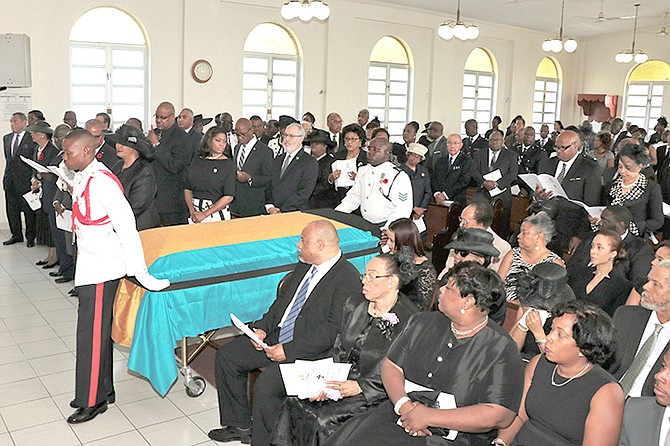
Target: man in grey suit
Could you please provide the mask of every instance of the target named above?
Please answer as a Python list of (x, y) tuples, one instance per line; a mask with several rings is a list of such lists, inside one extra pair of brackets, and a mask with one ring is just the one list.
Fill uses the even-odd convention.
[(655, 265), (648, 274), (648, 282), (644, 285), (639, 306), (621, 306), (616, 311), (613, 320), (617, 329), (616, 336), (617, 349), (615, 353), (613, 363), (608, 367), (608, 371), (626, 387), (624, 391), (629, 397), (652, 396), (654, 391), (654, 375), (662, 369), (662, 358), (668, 351), (670, 344), (670, 260), (664, 260)]
[(192, 110), (188, 108), (183, 108), (180, 112), (177, 118), (177, 124), (187, 135), (192, 147), (194, 157), (198, 156), (199, 147), (203, 134), (196, 128), (194, 120), (194, 114)]
[(424, 164), (429, 170), (432, 176), (434, 167), (439, 159), (447, 154), (447, 140), (444, 136), (444, 129), (442, 123), (438, 121), (432, 121), (427, 128), (427, 136), (432, 141), (428, 146), (428, 151)]
[(656, 446), (670, 444), (670, 423), (666, 422), (670, 414), (670, 369), (670, 351), (663, 356), (663, 368), (655, 376), (654, 397), (629, 398), (626, 403), (624, 413), (619, 446)]
[(239, 118), (235, 125), (235, 132), (239, 143), (235, 146), (233, 157), (236, 167), (236, 192), (235, 199), (231, 205), (231, 211), (235, 214), (243, 217), (260, 215), (264, 213), (264, 207), (266, 191), (271, 181), (271, 172), (273, 157), (273, 152), (267, 145), (258, 139), (253, 130), (251, 120), (244, 118)]

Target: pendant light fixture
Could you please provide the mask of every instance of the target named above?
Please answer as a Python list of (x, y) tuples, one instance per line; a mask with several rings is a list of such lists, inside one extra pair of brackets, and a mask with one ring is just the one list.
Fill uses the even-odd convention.
[(646, 62), (650, 58), (643, 50), (635, 49), (636, 39), (636, 32), (637, 28), (638, 12), (640, 4), (638, 3), (634, 5), (636, 10), (635, 14), (634, 23), (634, 31), (633, 36), (632, 45), (630, 50), (623, 50), (616, 54), (615, 58), (616, 62), (621, 63), (629, 63), (633, 61), (639, 64)]
[(565, 0), (562, 1), (559, 35), (546, 39), (542, 44), (542, 51), (558, 53), (564, 50), (568, 53), (572, 53), (576, 50), (578, 45), (576, 40), (570, 37), (566, 37), (564, 41), (563, 31), (564, 15)]
[(322, 0), (290, 0), (285, 2), (281, 8), (281, 16), (286, 20), (292, 20), (298, 17), (302, 22), (307, 22), (315, 18), (318, 20), (323, 21), (327, 20), (330, 14), (330, 7)]
[(461, 40), (475, 40), (479, 35), (479, 30), (477, 26), (472, 23), (468, 25), (461, 21), (460, 14), (460, 0), (458, 0), (456, 22), (451, 21), (445, 22), (440, 25), (437, 31), (438, 35), (443, 39), (448, 41), (455, 37)]

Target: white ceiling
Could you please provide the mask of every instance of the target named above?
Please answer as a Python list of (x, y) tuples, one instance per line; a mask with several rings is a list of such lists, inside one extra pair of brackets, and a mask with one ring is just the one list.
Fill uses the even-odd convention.
[[(557, 0), (461, 0), (461, 20), (475, 22), (479, 20), (543, 32), (548, 35), (559, 34), (561, 2)], [(597, 20), (601, 7), (601, 0), (566, 0), (565, 11), (564, 34), (577, 38), (583, 38), (622, 33), (629, 33), (632, 39), (633, 19)], [(655, 34), (665, 25), (670, 32), (670, 18), (663, 18), (663, 14), (670, 11), (670, 0), (603, 0), (602, 9), (606, 18), (626, 16), (633, 17), (635, 12), (634, 3), (640, 3), (638, 23), (638, 32)], [(452, 20), (456, 17), (457, 0), (382, 0), (386, 3), (404, 6), (437, 13), (441, 20)], [(375, 0), (358, 0), (362, 2), (375, 2)]]

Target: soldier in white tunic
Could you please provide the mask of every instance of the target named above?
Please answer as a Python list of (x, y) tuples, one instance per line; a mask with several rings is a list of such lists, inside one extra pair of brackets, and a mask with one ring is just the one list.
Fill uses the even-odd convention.
[(366, 220), (385, 229), (394, 221), (401, 218), (409, 218), (413, 208), (413, 198), (411, 182), (408, 175), (389, 161), (392, 151), (392, 144), (387, 140), (379, 137), (370, 141), (368, 152), (368, 164), (359, 168), (354, 184), (342, 201), (334, 210), (349, 213), (360, 208), (361, 215)]
[(169, 286), (169, 280), (158, 280), (148, 273), (142, 246), (131, 207), (124, 196), (120, 182), (104, 165), (95, 159), (95, 144), (92, 135), (87, 130), (77, 129), (70, 132), (63, 140), (65, 166), (76, 172), (73, 182), (73, 230), (77, 248), (75, 283), (79, 293), (76, 358), (76, 381), (75, 398), (70, 405), (78, 409), (66, 420), (70, 423), (82, 423), (90, 420), (107, 409), (108, 402), (114, 402), (115, 397), (112, 377), (112, 347), (111, 333), (113, 304), (119, 280), (127, 275), (134, 276), (146, 289), (159, 290)]

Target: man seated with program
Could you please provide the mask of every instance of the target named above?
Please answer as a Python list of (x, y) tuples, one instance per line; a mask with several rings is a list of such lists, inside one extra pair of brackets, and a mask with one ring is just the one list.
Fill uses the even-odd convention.
[[(358, 270), (341, 255), (338, 233), (331, 222), (319, 220), (310, 223), (304, 228), (297, 246), (299, 260), (288, 282), (268, 311), (260, 320), (249, 324), (260, 339), (271, 347), (265, 350), (245, 337), (241, 337), (219, 348), (216, 354), (215, 374), (219, 401), (220, 423), (225, 427), (209, 431), (209, 438), (221, 442), (240, 441), (244, 444), (267, 445), (280, 408), (286, 395), (279, 368), (280, 363), (293, 362), (297, 359), (317, 359), (325, 356), (334, 344), (340, 328), (344, 302), (350, 296), (362, 292)], [(248, 372), (262, 367), (266, 368), (256, 381), (253, 388), (253, 410), (248, 407), (247, 383)]]
[(413, 210), (413, 194), (411, 181), (408, 175), (389, 161), (392, 151), (392, 145), (387, 139), (377, 137), (370, 141), (367, 156), (368, 164), (359, 168), (354, 184), (335, 210), (341, 212), (350, 213), (360, 208), (361, 215), (367, 221), (383, 229), (387, 228), (389, 224), (401, 218), (410, 218)]
[(654, 377), (655, 382), (654, 391), (655, 397), (629, 398), (626, 402), (623, 419), (619, 446), (653, 446), (670, 444), (670, 387), (670, 352), (666, 352), (663, 358), (662, 368)]

